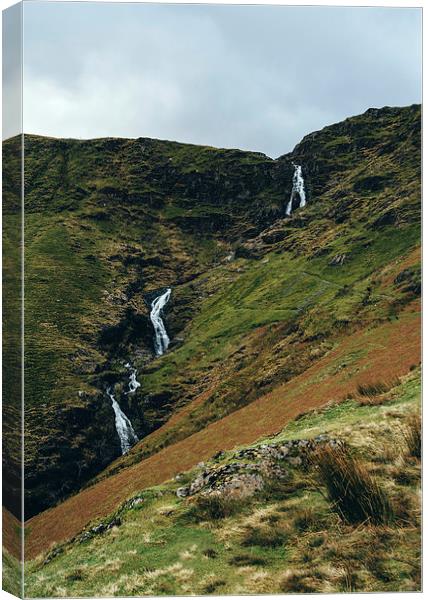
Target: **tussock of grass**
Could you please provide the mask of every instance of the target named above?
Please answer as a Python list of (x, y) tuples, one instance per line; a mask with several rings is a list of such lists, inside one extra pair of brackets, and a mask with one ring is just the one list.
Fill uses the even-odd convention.
[(357, 390), (360, 395), (371, 397), (372, 396), (376, 396), (387, 392), (391, 388), (386, 383), (382, 382), (376, 382), (378, 383), (360, 384), (357, 386)]
[(300, 476), (298, 477), (291, 471), (286, 479), (270, 479), (266, 480), (262, 491), (258, 495), (260, 498), (280, 500), (288, 497), (300, 490), (307, 488), (309, 483)]
[(248, 503), (246, 501), (241, 499), (218, 494), (213, 494), (211, 495), (201, 495), (196, 497), (192, 503), (189, 510), (186, 515), (188, 519), (193, 521), (218, 520), (234, 515), (242, 511)]
[(255, 527), (249, 526), (244, 531), (241, 542), (242, 546), (258, 546), (268, 548), (274, 548), (285, 545), (289, 538), (289, 534), (284, 528), (269, 526), (259, 526)]
[(395, 520), (397, 524), (412, 527), (420, 527), (421, 513), (419, 499), (415, 498), (415, 495), (406, 489), (405, 490), (401, 489), (399, 494), (394, 499), (394, 506)]
[(305, 508), (299, 511), (298, 511), (293, 520), (293, 526), (297, 531), (302, 532), (319, 529), (320, 525), (320, 517), (313, 508)]
[(205, 584), (202, 588), (202, 593), (205, 594), (212, 594), (217, 591), (220, 587), (224, 586), (226, 583), (223, 579), (217, 578), (213, 578)]
[(69, 582), (78, 581), (82, 581), (84, 578), (84, 573), (82, 569), (76, 569), (76, 570), (70, 573), (66, 576), (66, 580)]
[(281, 593), (312, 593), (318, 591), (316, 583), (310, 573), (306, 571), (294, 571), (290, 570), (285, 573), (279, 585)]
[(313, 537), (309, 540), (309, 546), (312, 548), (317, 548), (323, 545), (326, 539), (326, 537), (324, 534), (320, 534)]
[(370, 474), (364, 464), (353, 457), (347, 449), (325, 446), (314, 455), (314, 462), (318, 471), (321, 483), (327, 488), (328, 497), (331, 503), (332, 509), (336, 511), (345, 522), (352, 523), (370, 522), (375, 523), (386, 523), (392, 520), (393, 512), (391, 504), (386, 494)]
[(358, 573), (356, 572), (355, 565), (348, 562), (345, 562), (342, 566), (342, 574), (339, 576), (338, 581), (339, 588), (344, 592), (355, 592), (357, 588), (358, 580)]
[(396, 445), (384, 444), (383, 448), (381, 449), (380, 453), (373, 456), (373, 460), (375, 463), (386, 464), (393, 464), (399, 455), (399, 450)]
[(420, 478), (420, 470), (406, 464), (401, 464), (394, 467), (391, 471), (392, 477), (397, 484), (403, 486), (412, 486), (419, 482)]
[(391, 398), (385, 394), (380, 394), (382, 395), (372, 396), (359, 396), (357, 399), (358, 404), (361, 406), (377, 406), (382, 405), (391, 400)]
[(359, 404), (363, 406), (366, 405), (380, 405), (392, 399), (386, 395), (390, 390), (400, 385), (400, 381), (397, 377), (388, 382), (382, 381), (373, 383), (363, 384), (359, 384), (357, 387), (358, 398), (357, 399)]
[(421, 430), (421, 416), (419, 413), (415, 413), (409, 417), (404, 432), (404, 438), (408, 455), (417, 459), (420, 460), (421, 458), (422, 435)]
[(250, 554), (238, 554), (229, 559), (228, 563), (231, 565), (240, 567), (245, 566), (264, 566), (267, 564), (267, 560), (261, 557)]
[(383, 582), (387, 583), (391, 581), (392, 575), (386, 563), (386, 557), (379, 547), (368, 547), (367, 557), (365, 563), (366, 567), (375, 578)]

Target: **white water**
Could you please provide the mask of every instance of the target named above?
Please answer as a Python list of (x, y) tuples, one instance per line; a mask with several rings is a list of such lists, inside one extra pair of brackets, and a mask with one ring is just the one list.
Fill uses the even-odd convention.
[(298, 197), (299, 199), (299, 207), (301, 208), (306, 205), (306, 195), (304, 185), (304, 179), (302, 174), (302, 170), (301, 166), (293, 163), (294, 169), (292, 190), (291, 194), (290, 199), (287, 206), (286, 213), (289, 217), (291, 215), (293, 204), (294, 199)]
[(132, 446), (138, 441), (137, 437), (130, 421), (121, 409), (118, 403), (115, 399), (110, 389), (107, 389), (107, 393), (112, 403), (112, 405), (115, 415), (115, 425), (120, 441), (122, 452), (122, 454), (127, 453)]
[[(134, 393), (141, 385), (139, 381), (138, 381), (136, 377), (137, 371), (135, 368), (131, 368), (131, 372), (129, 378), (129, 387), (127, 393), (126, 391), (127, 394)], [(127, 366), (130, 367), (129, 363)]]
[(171, 289), (168, 288), (166, 292), (154, 300), (151, 305), (151, 309), (150, 318), (154, 328), (155, 334), (154, 342), (155, 352), (157, 356), (161, 356), (168, 348), (170, 341), (161, 317), (162, 311), (164, 307), (170, 299)]

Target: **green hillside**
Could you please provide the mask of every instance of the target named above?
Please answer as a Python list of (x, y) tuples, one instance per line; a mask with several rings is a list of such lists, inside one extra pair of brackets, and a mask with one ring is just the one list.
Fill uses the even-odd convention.
[[(28, 517), (56, 504), (85, 486), (144, 458), (254, 401), (301, 374), (337, 346), (338, 339), (382, 323), (391, 323), (412, 307), (420, 293), (420, 107), (374, 109), (308, 136), (291, 153), (274, 160), (262, 154), (143, 139), (61, 140), (25, 135), (25, 256), (26, 321), (25, 325), (26, 447), (26, 509)], [(155, 359), (149, 309), (152, 298), (169, 286), (173, 293), (164, 318), (172, 343), (166, 355)], [(105, 390), (110, 385), (142, 442), (122, 458), (113, 413)], [(302, 164), (308, 203), (289, 218), (284, 215), (292, 187), (293, 163)], [(129, 374), (126, 362), (136, 368), (140, 389), (126, 396)]]
[[(386, 391), (364, 391), (354, 398), (302, 416), (272, 438), (259, 440), (250, 447), (241, 447), (232, 452), (219, 453), (211, 460), (159, 486), (145, 490), (126, 500), (116, 512), (90, 524), (71, 542), (55, 547), (27, 565), (26, 593), (29, 597), (159, 595), (412, 591), (420, 590), (420, 448), (414, 440), (420, 401), (420, 371), (416, 370)], [(353, 501), (367, 511), (362, 517), (339, 511), (317, 466), (326, 460), (325, 447), (331, 440), (345, 444), (345, 454), (359, 470), (358, 485), (345, 469), (340, 472), (349, 490), (361, 492)], [(193, 484), (195, 491), (186, 497), (181, 494)], [(288, 454), (278, 457), (277, 448), (288, 448)], [(373, 502), (378, 496), (383, 500), (381, 504)], [(365, 506), (364, 495), (372, 501)]]

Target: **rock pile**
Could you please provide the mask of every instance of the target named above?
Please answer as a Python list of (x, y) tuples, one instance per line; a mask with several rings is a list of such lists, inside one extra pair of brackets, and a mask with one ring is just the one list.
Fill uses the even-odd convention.
[[(252, 495), (263, 488), (267, 479), (284, 479), (288, 476), (290, 467), (307, 467), (310, 455), (321, 445), (340, 446), (344, 443), (336, 439), (331, 439), (326, 433), (311, 439), (292, 440), (285, 442), (266, 444), (242, 449), (235, 452), (231, 457), (233, 461), (220, 465), (206, 465), (202, 462), (199, 466), (201, 470), (190, 485), (178, 488), (176, 492), (178, 497), (188, 497), (199, 493), (206, 494), (232, 494), (244, 497)], [(226, 456), (224, 452), (219, 452), (212, 458), (218, 461)]]

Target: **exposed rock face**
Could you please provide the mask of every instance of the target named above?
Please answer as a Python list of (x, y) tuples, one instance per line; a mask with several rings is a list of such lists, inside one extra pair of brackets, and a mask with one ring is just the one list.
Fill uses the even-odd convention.
[[(274, 479), (287, 479), (289, 467), (297, 467), (306, 468), (311, 454), (318, 448), (327, 444), (333, 446), (339, 446), (344, 443), (340, 440), (331, 438), (324, 434), (312, 439), (292, 440), (288, 442), (262, 445), (258, 447), (250, 447), (233, 453), (232, 459), (247, 459), (255, 462), (243, 462), (239, 460), (222, 465), (203, 469), (188, 486), (178, 488), (176, 493), (178, 497), (192, 496), (199, 493), (206, 494), (213, 494), (232, 495), (242, 497), (252, 496), (257, 492), (262, 490), (267, 481)], [(216, 457), (221, 460), (221, 454)]]
[[(273, 299), (255, 296), (257, 290), (274, 288), (280, 275), (272, 266), (274, 253), (308, 261), (322, 257), (340, 273), (355, 259), (359, 261), (382, 232), (398, 231), (406, 241), (393, 247), (404, 253), (414, 241), (408, 229), (419, 220), (419, 193), (420, 107), (368, 112), (305, 137), (293, 152), (273, 160), (260, 153), (217, 149), (149, 139), (58, 140), (33, 136), (25, 137), (26, 175), (26, 422), (26, 507), (28, 517), (73, 493), (121, 454), (114, 426), (114, 415), (104, 390), (112, 385), (140, 440), (163, 425), (180, 408), (206, 393), (193, 416), (152, 446), (131, 453), (111, 468), (119, 469), (235, 410), (302, 372), (332, 346), (336, 331), (335, 306), (324, 307), (323, 318), (307, 315), (329, 284), (329, 276), (311, 296), (313, 284), (297, 292), (287, 305), (278, 306), (289, 292), (284, 289)], [(172, 286), (174, 292), (163, 317), (171, 344), (165, 356), (154, 358), (150, 303), (155, 294)], [(307, 205), (284, 218), (292, 187), (294, 163), (302, 166)], [(363, 314), (364, 304), (352, 301), (352, 314), (339, 317), (352, 328), (374, 317)], [(417, 294), (417, 277), (396, 284), (400, 302)], [(136, 368), (141, 387), (128, 396), (128, 361)], [(11, 210), (19, 211), (18, 192), (9, 184)], [(368, 268), (353, 265), (355, 280), (370, 276)], [(313, 274), (310, 263), (287, 289)], [(227, 343), (217, 325), (226, 319), (230, 334)], [(264, 265), (269, 279), (260, 271), (250, 272), (249, 262)], [(221, 291), (238, 282), (228, 299), (218, 298)]]

